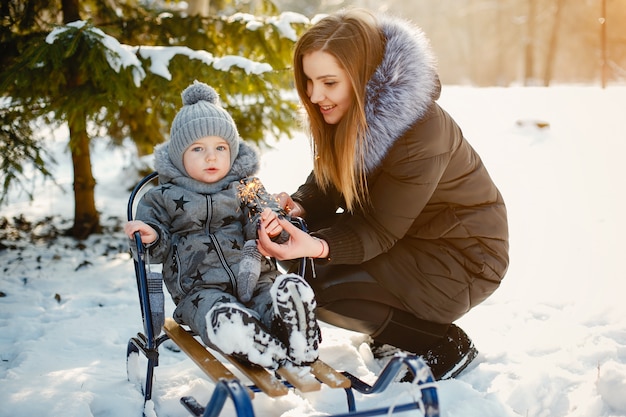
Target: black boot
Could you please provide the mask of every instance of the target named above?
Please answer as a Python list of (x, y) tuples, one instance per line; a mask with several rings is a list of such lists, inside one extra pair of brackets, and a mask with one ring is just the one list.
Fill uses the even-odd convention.
[(456, 377), (477, 355), (477, 351), (472, 341), (462, 329), (453, 324), (445, 324), (432, 322), (420, 319), (404, 311), (392, 309), (391, 318), (379, 333), (373, 335), (372, 353), (375, 358), (388, 360), (394, 355), (395, 351), (400, 351), (421, 356), (431, 369), (436, 380), (442, 380)]
[(478, 352), (472, 341), (464, 331), (458, 326), (451, 324), (446, 334), (442, 340), (425, 352), (422, 356), (431, 369), (433, 375), (436, 380), (444, 380), (454, 378), (460, 374), (477, 356)]

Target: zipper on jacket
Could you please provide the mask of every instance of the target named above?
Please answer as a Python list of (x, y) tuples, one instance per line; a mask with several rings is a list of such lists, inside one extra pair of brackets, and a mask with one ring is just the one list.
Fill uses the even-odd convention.
[(215, 248), (217, 254), (222, 265), (224, 269), (227, 273), (229, 277), (233, 290), (233, 295), (237, 293), (237, 286), (235, 276), (228, 264), (221, 248), (218, 243), (217, 238), (212, 234), (208, 234)]
[(235, 275), (229, 266), (217, 239), (210, 229), (210, 219), (212, 218), (212, 214), (211, 195), (206, 195), (206, 202), (207, 206), (206, 210), (207, 216), (205, 223), (206, 232), (213, 244), (217, 255), (223, 268), (228, 275), (233, 289), (233, 295), (237, 295), (237, 287)]
[(178, 248), (177, 244), (174, 245), (173, 256), (173, 262), (175, 266), (176, 264), (176, 279), (175, 281), (177, 285), (179, 291), (181, 295), (181, 297), (185, 295), (186, 293), (183, 288), (181, 274), (181, 267), (180, 258), (178, 252)]

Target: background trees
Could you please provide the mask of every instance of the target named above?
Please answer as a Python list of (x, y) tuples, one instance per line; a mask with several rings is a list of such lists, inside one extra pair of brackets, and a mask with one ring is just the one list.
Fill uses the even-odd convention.
[[(33, 139), (32, 124), (42, 120), (51, 125), (66, 124), (69, 130), (68, 143), (73, 162), (75, 213), (71, 235), (81, 239), (101, 230), (94, 197), (95, 182), (91, 169), (90, 141), (105, 137), (118, 141), (130, 137), (137, 145), (139, 154), (147, 153), (165, 138), (175, 111), (180, 107), (180, 92), (196, 78), (211, 83), (220, 94), (224, 105), (233, 116), (244, 139), (262, 143), (266, 134), (289, 134), (295, 119), (296, 104), (283, 93), (290, 88), (289, 66), (292, 45), (297, 36), (296, 25), (274, 18), (257, 18), (251, 15), (227, 16), (188, 16), (179, 11), (139, 7), (138, 2), (95, 2), (71, 0), (39, 2), (10, 0), (4, 3), (8, 28), (3, 29), (1, 43), (10, 53), (3, 55), (0, 85), (4, 100), (0, 117), (8, 122), (2, 133), (3, 146), (22, 150), (9, 160), (9, 154), (2, 155), (4, 197), (15, 180), (19, 180), (21, 163), (29, 160), (45, 175), (50, 175), (38, 150), (43, 139)], [(170, 54), (166, 70), (153, 71), (157, 52)], [(276, 11), (271, 3), (256, 2), (255, 7), (262, 11)], [(219, 60), (230, 56), (236, 59), (232, 65)], [(293, 33), (280, 27), (285, 23)]]
[[(298, 0), (275, 0), (279, 7), (311, 15), (318, 12), (328, 12), (353, 4), (363, 5), (373, 10), (390, 12), (410, 19), (422, 27), (431, 40), (439, 61), (440, 77), (446, 84), (469, 84), (486, 86), (531, 85), (550, 85), (556, 83), (601, 83), (602, 53), (606, 55), (606, 83), (626, 80), (626, 0), (431, 0), (387, 0), (383, 2), (376, 0), (318, 0), (305, 2)], [(606, 45), (602, 44), (602, 30), (606, 29)]]

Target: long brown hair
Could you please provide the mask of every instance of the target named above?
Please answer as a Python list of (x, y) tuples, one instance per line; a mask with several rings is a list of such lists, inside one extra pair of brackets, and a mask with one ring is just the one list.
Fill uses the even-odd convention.
[[(316, 180), (322, 189), (326, 189), (331, 185), (341, 192), (348, 210), (352, 211), (358, 206), (363, 206), (367, 198), (367, 183), (363, 159), (365, 153), (367, 126), (364, 101), (367, 83), (383, 58), (385, 45), (384, 37), (373, 14), (363, 9), (356, 8), (341, 11), (324, 18), (308, 30), (296, 43), (294, 55), (294, 71), (296, 88), (308, 116), (308, 127), (312, 140), (314, 155), (314, 172)], [(346, 72), (351, 83), (353, 95), (353, 105), (336, 125), (330, 125), (325, 122), (318, 106), (312, 103), (307, 94), (307, 78), (304, 72), (302, 62), (304, 56), (315, 51), (321, 51), (331, 54)]]

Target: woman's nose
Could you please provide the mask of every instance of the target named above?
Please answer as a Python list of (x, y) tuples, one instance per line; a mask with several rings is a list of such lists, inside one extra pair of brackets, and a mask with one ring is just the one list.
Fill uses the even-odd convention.
[(310, 93), (309, 97), (311, 102), (315, 104), (321, 102), (323, 98), (323, 94), (321, 93), (320, 89), (314, 87), (310, 87)]

